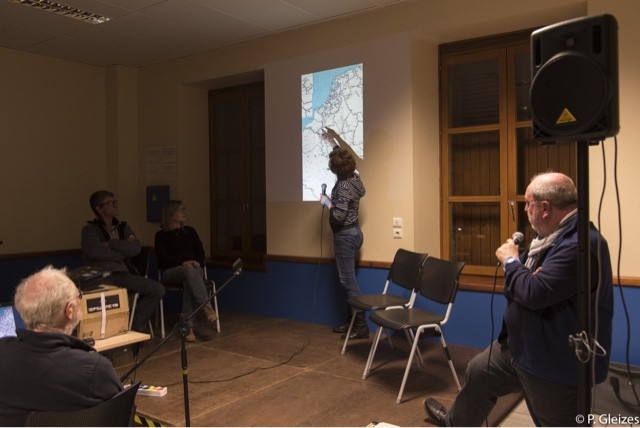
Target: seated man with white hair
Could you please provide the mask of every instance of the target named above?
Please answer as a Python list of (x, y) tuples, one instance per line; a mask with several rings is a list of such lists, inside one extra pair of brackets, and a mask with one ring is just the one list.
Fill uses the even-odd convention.
[(27, 329), (16, 329), (17, 337), (6, 337), (0, 340), (0, 425), (7, 426), (24, 426), (27, 415), (33, 411), (71, 411), (92, 407), (116, 395), (123, 387), (110, 361), (81, 340), (70, 335), (79, 322), (82, 294), (64, 271), (48, 266), (24, 280), (16, 289), (14, 304), (25, 324)]

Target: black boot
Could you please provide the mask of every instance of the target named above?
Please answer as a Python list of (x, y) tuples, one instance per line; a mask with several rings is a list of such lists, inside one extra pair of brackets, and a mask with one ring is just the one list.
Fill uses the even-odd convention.
[(352, 315), (352, 311), (351, 307), (347, 306), (347, 312), (346, 316), (347, 318), (345, 323), (341, 325), (334, 327), (332, 331), (335, 333), (339, 333), (344, 334), (347, 332), (351, 321)]
[[(357, 311), (355, 321), (350, 336), (349, 334), (349, 339), (362, 339), (369, 338), (369, 330), (368, 326), (366, 322), (365, 315), (364, 311)], [(346, 332), (342, 335), (342, 339), (346, 339)]]

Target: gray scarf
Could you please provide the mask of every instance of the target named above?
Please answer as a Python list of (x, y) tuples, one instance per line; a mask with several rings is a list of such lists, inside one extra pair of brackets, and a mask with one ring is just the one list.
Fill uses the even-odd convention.
[(557, 227), (555, 231), (543, 238), (538, 236), (531, 242), (525, 266), (530, 270), (535, 264), (540, 254), (545, 250), (553, 246), (558, 236), (563, 233), (568, 223), (577, 213), (577, 208), (564, 217)]

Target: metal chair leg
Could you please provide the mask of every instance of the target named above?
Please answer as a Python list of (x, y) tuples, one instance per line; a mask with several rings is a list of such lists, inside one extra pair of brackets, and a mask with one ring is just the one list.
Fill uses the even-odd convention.
[[(410, 344), (414, 345), (413, 344), (415, 340), (415, 336), (412, 330), (408, 329), (404, 329), (406, 337)], [(418, 347), (416, 347), (416, 354), (418, 358), (417, 364), (420, 369), (422, 369), (424, 365), (424, 360)]]
[[(216, 323), (217, 332), (221, 332), (220, 319), (220, 314), (218, 310), (218, 307), (217, 296), (213, 296), (213, 307), (215, 311), (218, 316)], [(212, 281), (212, 285), (210, 297), (216, 293), (216, 286), (215, 282)]]
[(378, 326), (373, 343), (372, 344), (366, 365), (363, 374), (362, 379), (364, 380), (369, 375), (371, 370), (371, 366), (373, 361), (378, 344), (382, 333), (382, 327)]
[(353, 310), (351, 319), (349, 327), (347, 333), (346, 331), (346, 336), (343, 345), (342, 349), (341, 354), (344, 355), (346, 351), (346, 347), (353, 327), (356, 316), (356, 312), (357, 311)]
[(161, 299), (160, 302), (160, 309), (159, 307), (160, 315), (160, 320), (161, 336), (163, 340), (165, 337), (165, 326), (164, 311), (163, 307), (164, 307), (163, 303), (163, 299)]
[(440, 330), (440, 336), (443, 352), (445, 353), (445, 357), (447, 358), (449, 366), (455, 381), (458, 391), (462, 390), (461, 389), (461, 385), (454, 366), (447, 346), (445, 341), (444, 336)]
[(417, 354), (417, 349), (418, 341), (421, 332), (419, 329), (416, 334), (412, 344), (412, 348), (408, 359), (407, 364), (404, 375), (398, 395), (396, 400), (396, 404), (400, 404), (402, 400), (402, 396), (411, 367), (413, 359), (413, 356)]
[(138, 293), (135, 293), (134, 295), (133, 302), (130, 308), (130, 316), (128, 329), (131, 330), (132, 326), (133, 319), (134, 317), (137, 304), (138, 297), (139, 297)]
[[(134, 317), (137, 306), (138, 299), (139, 297), (139, 293), (135, 293), (134, 296), (133, 300), (133, 304), (131, 306), (130, 316), (129, 321), (128, 330), (131, 330)], [(149, 330), (151, 338), (154, 338), (154, 330), (150, 319), (148, 323), (149, 325)], [(164, 335), (163, 333), (163, 337), (164, 339)]]

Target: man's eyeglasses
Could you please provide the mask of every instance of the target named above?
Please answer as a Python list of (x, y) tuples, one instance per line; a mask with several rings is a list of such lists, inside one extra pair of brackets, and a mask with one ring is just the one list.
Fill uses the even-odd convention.
[(69, 300), (71, 301), (76, 299), (81, 300), (82, 300), (83, 296), (83, 291), (79, 289), (78, 290), (78, 294), (73, 298)]
[(99, 205), (102, 206), (109, 205), (114, 206), (118, 205), (118, 203), (117, 199), (114, 199), (112, 200), (105, 201)]

